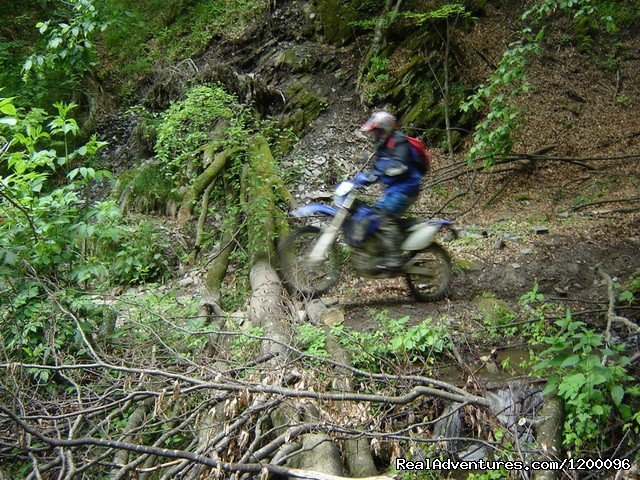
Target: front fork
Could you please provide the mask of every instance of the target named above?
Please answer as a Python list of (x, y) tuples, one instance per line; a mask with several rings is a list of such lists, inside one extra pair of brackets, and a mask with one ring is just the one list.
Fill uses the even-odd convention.
[(334, 243), (352, 205), (356, 195), (349, 194), (343, 203), (332, 221), (324, 230), (318, 239), (305, 261), (308, 265), (313, 266), (323, 263), (327, 259), (331, 247)]

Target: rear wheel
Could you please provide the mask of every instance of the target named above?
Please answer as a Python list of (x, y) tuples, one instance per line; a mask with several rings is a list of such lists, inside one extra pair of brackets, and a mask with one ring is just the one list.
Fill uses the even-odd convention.
[(412, 258), (412, 264), (409, 271), (406, 275), (406, 279), (410, 290), (415, 299), (421, 302), (435, 301), (441, 299), (448, 293), (452, 280), (452, 263), (451, 258), (447, 251), (440, 245), (436, 243), (432, 243), (429, 247), (416, 253)]
[(318, 227), (312, 226), (305, 226), (295, 230), (281, 241), (278, 245), (278, 252), (280, 263), (281, 276), (286, 286), (292, 293), (312, 297), (318, 296), (331, 288), (337, 280), (340, 269), (340, 259), (334, 244), (327, 259), (319, 265), (310, 265), (306, 260), (313, 247), (322, 233)]

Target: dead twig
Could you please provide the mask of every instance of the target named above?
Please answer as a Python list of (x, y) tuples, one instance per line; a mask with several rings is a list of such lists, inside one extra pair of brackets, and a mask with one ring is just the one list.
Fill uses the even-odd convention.
[(629, 198), (608, 199), (590, 202), (581, 204), (577, 206), (570, 208), (570, 211), (574, 211), (581, 210), (585, 208), (593, 206), (609, 204), (614, 203), (633, 203), (640, 202), (640, 197), (627, 197)]
[[(628, 328), (636, 333), (640, 333), (640, 326), (623, 317), (617, 315), (615, 311), (616, 301), (615, 292), (612, 278), (598, 265), (597, 270), (601, 277), (605, 280), (609, 301), (609, 305), (607, 313), (607, 324), (605, 330), (604, 336), (606, 344), (609, 345), (611, 341), (611, 329), (613, 323), (618, 323), (624, 325)], [(606, 355), (603, 359), (603, 363), (606, 362)]]

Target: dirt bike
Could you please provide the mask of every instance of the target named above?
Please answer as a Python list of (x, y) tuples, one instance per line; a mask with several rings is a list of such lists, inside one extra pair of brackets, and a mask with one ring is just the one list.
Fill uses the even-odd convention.
[[(281, 276), (289, 289), (301, 295), (314, 297), (323, 294), (333, 286), (339, 277), (343, 253), (348, 252), (351, 264), (360, 275), (372, 278), (385, 278), (404, 276), (414, 298), (422, 302), (439, 300), (447, 294), (452, 280), (452, 260), (447, 250), (433, 240), (441, 229), (449, 229), (455, 237), (456, 233), (450, 221), (438, 219), (419, 221), (408, 219), (399, 219), (403, 239), (401, 247), (404, 264), (399, 270), (389, 270), (378, 266), (384, 263), (385, 250), (378, 231), (379, 215), (376, 210), (359, 199), (357, 193), (363, 186), (348, 180), (339, 184), (333, 195), (333, 205), (311, 204), (300, 207), (292, 212), (293, 217), (309, 219), (323, 216), (331, 221), (320, 226), (309, 224), (295, 230), (278, 243)], [(348, 248), (339, 248), (339, 236)]]

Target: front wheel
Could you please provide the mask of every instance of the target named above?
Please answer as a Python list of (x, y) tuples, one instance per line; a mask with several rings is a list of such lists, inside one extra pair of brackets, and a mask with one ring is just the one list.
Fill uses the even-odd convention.
[(309, 254), (322, 233), (318, 227), (312, 226), (304, 226), (293, 231), (278, 244), (278, 252), (280, 263), (281, 277), (287, 287), (292, 293), (310, 297), (315, 297), (329, 290), (336, 282), (340, 271), (340, 259), (334, 244), (331, 248), (328, 258), (319, 265), (311, 265), (306, 261)]
[(435, 301), (441, 299), (448, 293), (452, 280), (452, 261), (448, 252), (440, 245), (433, 242), (430, 246), (423, 250), (415, 253), (410, 261), (411, 265), (407, 268), (408, 272), (406, 276), (407, 283), (410, 290), (415, 299), (421, 302)]

